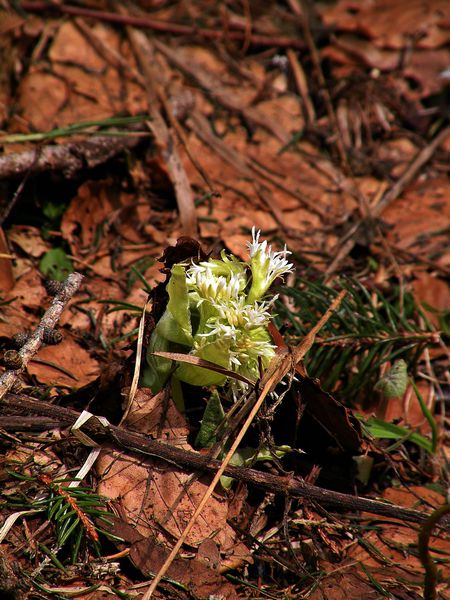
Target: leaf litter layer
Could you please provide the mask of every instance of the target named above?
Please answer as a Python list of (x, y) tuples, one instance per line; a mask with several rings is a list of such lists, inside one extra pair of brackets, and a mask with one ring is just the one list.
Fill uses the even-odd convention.
[[(0, 338), (5, 372), (0, 387), (6, 398), (0, 418), (5, 487), (1, 497), (3, 518), (1, 559), (6, 575), (4, 592), (14, 597), (149, 597), (149, 585), (199, 506), (212, 478), (206, 471), (155, 456), (138, 455), (91, 419), (89, 433), (102, 447), (90, 449), (81, 425), (58, 420), (56, 408), (84, 410), (190, 455), (224, 459), (259, 394), (242, 390), (233, 401), (225, 389), (191, 387), (170, 374), (171, 384), (154, 395), (134, 377), (167, 302), (165, 286), (173, 264), (219, 256), (222, 248), (244, 262), (253, 226), (279, 251), (287, 244), (296, 268), (280, 292), (269, 334), (285, 365), (287, 345), (297, 350), (343, 288), (348, 293), (319, 332), (291, 382), (264, 401), (230, 461), (238, 470), (216, 487), (156, 591), (162, 597), (370, 597), (445, 597), (449, 546), (439, 522), (428, 541), (425, 527), (349, 504), (354, 496), (384, 499), (394, 507), (411, 507), (428, 515), (445, 503), (448, 469), (446, 402), (448, 391), (448, 157), (449, 143), (445, 68), (449, 65), (445, 2), (298, 3), (225, 3), (219, 8), (199, 0), (190, 4), (155, 3), (60, 5), (22, 1), (1, 14), (6, 77), (0, 80), (2, 134), (0, 222)], [(50, 301), (45, 279), (62, 281), (75, 269), (85, 277), (58, 320), (64, 341), (52, 346), (53, 335), (37, 326)], [(285, 485), (262, 487), (249, 482), (272, 476), (293, 484), (316, 484), (320, 496), (279, 493)], [(19, 368), (24, 410), (8, 404), (8, 390)], [(45, 346), (22, 363), (21, 354), (32, 330)], [(149, 293), (152, 301), (139, 335), (139, 321)], [(41, 400), (42, 414), (25, 402), (25, 396)], [(95, 544), (90, 523), (99, 530), (101, 546)], [(83, 481), (77, 492), (64, 488), (77, 482), (77, 473)], [(202, 242), (178, 242), (186, 234)]]

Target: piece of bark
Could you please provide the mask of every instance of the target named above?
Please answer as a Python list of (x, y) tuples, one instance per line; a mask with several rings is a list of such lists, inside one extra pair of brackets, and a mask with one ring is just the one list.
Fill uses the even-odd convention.
[(142, 136), (131, 136), (116, 138), (108, 136), (97, 136), (86, 140), (58, 145), (50, 145), (19, 153), (8, 154), (0, 157), (0, 180), (21, 177), (28, 173), (35, 175), (49, 171), (60, 171), (66, 178), (70, 178), (77, 172), (86, 168), (91, 169), (104, 163), (124, 151), (135, 148), (142, 140)]

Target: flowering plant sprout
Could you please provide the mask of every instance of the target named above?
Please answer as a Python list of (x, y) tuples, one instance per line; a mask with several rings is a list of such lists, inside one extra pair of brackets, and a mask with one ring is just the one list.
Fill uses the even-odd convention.
[[(271, 308), (277, 297), (268, 297), (269, 288), (276, 278), (292, 271), (293, 265), (287, 261), (288, 251), (275, 252), (265, 241), (259, 242), (260, 232), (252, 228), (252, 242), (248, 243), (250, 259), (245, 263), (223, 251), (220, 258), (190, 264), (178, 263), (173, 266), (167, 288), (169, 299), (166, 310), (153, 331), (147, 351), (148, 366), (144, 371), (143, 384), (151, 388), (155, 394), (163, 387), (172, 371), (172, 361), (152, 354), (157, 351), (180, 352), (198, 357), (255, 381), (259, 376), (260, 366), (266, 368), (276, 351), (268, 331)], [(172, 376), (180, 381), (199, 386), (222, 385), (226, 382), (227, 376), (212, 370), (179, 361)]]

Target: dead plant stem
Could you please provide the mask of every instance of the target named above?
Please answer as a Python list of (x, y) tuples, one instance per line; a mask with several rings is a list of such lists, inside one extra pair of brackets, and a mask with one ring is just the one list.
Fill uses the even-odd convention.
[(437, 567), (431, 556), (429, 549), (429, 541), (433, 530), (436, 525), (443, 516), (450, 513), (450, 504), (445, 504), (434, 511), (424, 523), (419, 533), (418, 540), (418, 548), (420, 560), (425, 570), (424, 591), (424, 600), (435, 600), (437, 596), (436, 588), (438, 576)]

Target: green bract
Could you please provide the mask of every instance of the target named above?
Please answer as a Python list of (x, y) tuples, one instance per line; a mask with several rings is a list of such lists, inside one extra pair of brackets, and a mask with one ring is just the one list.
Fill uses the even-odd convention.
[[(265, 296), (276, 277), (291, 271), (292, 265), (286, 260), (287, 250), (274, 253), (266, 241), (259, 243), (260, 233), (253, 228), (253, 240), (249, 245), (250, 261), (246, 263), (223, 251), (220, 259), (212, 259), (195, 264), (177, 264), (173, 266), (167, 288), (169, 300), (166, 310), (152, 334), (147, 353), (148, 366), (144, 373), (143, 383), (156, 392), (163, 387), (172, 370), (172, 361), (152, 355), (156, 351), (182, 352), (204, 359), (254, 380), (259, 376), (260, 364), (265, 368), (276, 352), (267, 329), (270, 319), (269, 311), (274, 299), (268, 301)], [(179, 362), (172, 375), (185, 383), (204, 386), (221, 385), (227, 380), (225, 376), (208, 369)]]

